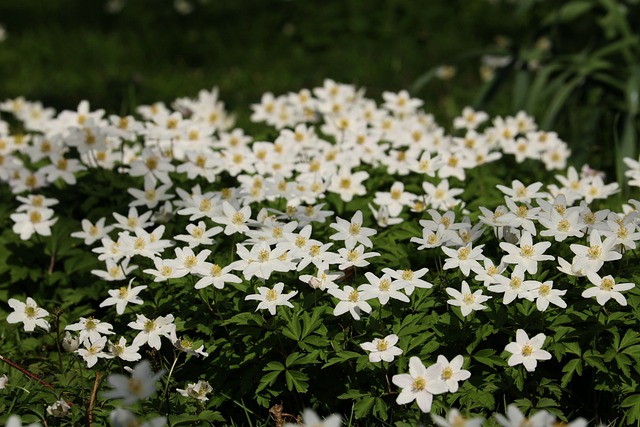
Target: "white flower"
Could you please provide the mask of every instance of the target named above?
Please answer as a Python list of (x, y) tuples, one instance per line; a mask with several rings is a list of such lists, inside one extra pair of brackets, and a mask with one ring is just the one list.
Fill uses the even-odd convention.
[(89, 339), (96, 342), (102, 335), (110, 335), (115, 333), (111, 330), (113, 327), (110, 323), (102, 322), (98, 319), (91, 317), (87, 318), (81, 317), (77, 323), (65, 326), (65, 331), (80, 331), (79, 338), (80, 342)]
[(224, 234), (229, 235), (236, 233), (243, 234), (250, 230), (246, 224), (251, 218), (251, 209), (248, 205), (240, 209), (236, 210), (231, 204), (226, 201), (222, 201), (222, 208), (224, 216), (216, 216), (212, 218), (213, 221), (219, 224), (225, 225)]
[(350, 286), (346, 285), (343, 289), (329, 289), (327, 292), (340, 300), (333, 311), (334, 316), (339, 316), (349, 311), (355, 320), (360, 320), (360, 311), (363, 311), (367, 313), (371, 313), (371, 307), (363, 298), (367, 295), (361, 295), (359, 291)]
[(377, 252), (369, 252), (365, 253), (365, 248), (362, 244), (354, 248), (341, 248), (337, 251), (341, 258), (338, 260), (339, 266), (337, 267), (341, 270), (344, 270), (352, 266), (359, 267), (363, 267), (371, 264), (365, 259), (381, 255)]
[(169, 338), (175, 326), (173, 323), (174, 317), (172, 314), (165, 316), (160, 316), (155, 319), (150, 319), (143, 315), (137, 314), (136, 322), (131, 322), (127, 325), (133, 329), (140, 331), (133, 340), (133, 345), (137, 346), (141, 346), (146, 343), (151, 347), (157, 350), (161, 349), (161, 337), (163, 336)]
[(67, 415), (71, 406), (64, 400), (60, 399), (55, 402), (51, 405), (47, 406), (46, 411), (49, 415), (56, 417), (63, 417)]
[(33, 423), (28, 425), (23, 426), (20, 416), (15, 415), (11, 415), (7, 420), (5, 427), (41, 427), (41, 424), (37, 423)]
[(62, 340), (62, 345), (66, 352), (75, 352), (78, 348), (80, 344), (79, 338), (72, 336), (68, 331), (64, 333), (66, 334)]
[(502, 257), (502, 262), (509, 264), (515, 264), (523, 266), (526, 271), (531, 274), (536, 274), (538, 267), (538, 261), (551, 260), (555, 258), (550, 255), (544, 255), (544, 252), (551, 246), (551, 242), (540, 242), (533, 245), (531, 233), (523, 231), (520, 239), (519, 246), (505, 242), (501, 242), (499, 246), (509, 254)]
[(116, 399), (123, 398), (123, 405), (129, 405), (146, 398), (150, 397), (156, 390), (155, 384), (159, 378), (164, 374), (163, 370), (154, 374), (149, 361), (143, 360), (135, 366), (130, 377), (119, 374), (113, 374), (108, 376), (107, 381), (113, 389), (107, 392), (103, 393), (103, 397), (109, 399)]
[(254, 276), (264, 280), (268, 280), (272, 272), (285, 272), (294, 268), (292, 261), (284, 261), (280, 259), (288, 251), (282, 246), (277, 246), (273, 249), (264, 241), (253, 246), (249, 252), (244, 245), (239, 243), (236, 245), (237, 249), (237, 254), (241, 259), (230, 264), (231, 268), (235, 270), (242, 270), (245, 279), (249, 280)]
[(546, 281), (539, 284), (539, 286), (531, 291), (533, 295), (536, 299), (536, 306), (539, 311), (545, 311), (549, 304), (552, 303), (557, 306), (562, 308), (566, 308), (567, 304), (559, 297), (565, 295), (566, 290), (553, 289), (553, 281)]
[(503, 293), (503, 304), (508, 304), (517, 298), (520, 299), (526, 299), (532, 301), (534, 298), (532, 291), (538, 287), (539, 282), (531, 280), (524, 280), (524, 269), (522, 265), (517, 265), (512, 272), (510, 278), (500, 275), (496, 276), (496, 283), (488, 286), (487, 289), (493, 292)]
[(429, 270), (428, 268), (422, 268), (416, 271), (409, 269), (399, 270), (395, 270), (388, 268), (383, 268), (382, 272), (389, 275), (395, 281), (392, 283), (398, 283), (407, 295), (411, 295), (416, 288), (430, 289), (434, 284), (421, 279)]
[(125, 338), (121, 336), (117, 344), (109, 343), (109, 351), (111, 356), (119, 358), (126, 361), (136, 361), (141, 359), (141, 355), (139, 353), (139, 347), (135, 345), (128, 346)]
[(275, 284), (272, 289), (265, 287), (258, 287), (258, 294), (253, 294), (245, 296), (245, 300), (256, 300), (260, 301), (255, 311), (262, 309), (268, 309), (272, 315), (276, 315), (276, 307), (279, 305), (284, 305), (293, 309), (293, 305), (288, 301), (299, 292), (297, 291), (293, 291), (286, 294), (282, 293), (284, 286), (285, 285), (281, 282)]
[(445, 290), (453, 299), (447, 301), (448, 304), (460, 307), (462, 315), (465, 316), (469, 315), (473, 311), (479, 311), (488, 308), (482, 303), (492, 298), (489, 296), (482, 295), (482, 290), (479, 289), (472, 293), (469, 286), (466, 281), (462, 281), (461, 291), (449, 287)]
[(79, 231), (71, 233), (71, 237), (79, 238), (84, 240), (84, 244), (88, 246), (108, 235), (108, 234), (113, 228), (113, 226), (104, 226), (106, 218), (102, 217), (93, 225), (89, 220), (85, 219), (81, 220), (82, 230), (83, 231)]
[(112, 411), (109, 416), (111, 422), (114, 427), (128, 427), (132, 426), (147, 427), (164, 427), (166, 424), (166, 417), (157, 417), (148, 421), (142, 422), (130, 411), (126, 409), (121, 408), (117, 408)]
[(590, 246), (586, 246), (578, 244), (571, 244), (570, 249), (575, 255), (573, 262), (574, 270), (582, 270), (596, 272), (603, 266), (605, 262), (622, 259), (622, 254), (614, 250), (616, 243), (616, 236), (612, 235), (608, 237), (603, 241), (598, 230), (593, 230), (589, 237), (589, 242)]
[(478, 268), (482, 266), (478, 263), (484, 259), (482, 252), (484, 245), (480, 245), (474, 248), (472, 247), (472, 243), (469, 243), (464, 246), (456, 250), (448, 247), (441, 247), (442, 251), (448, 256), (443, 267), (444, 270), (455, 268), (458, 267), (464, 276), (468, 276), (472, 268)]
[(375, 363), (382, 361), (391, 362), (393, 361), (395, 356), (402, 354), (402, 350), (395, 346), (398, 341), (398, 336), (394, 334), (390, 334), (384, 338), (376, 338), (371, 342), (367, 342), (360, 344), (361, 348), (370, 352), (369, 357), (370, 362)]
[[(323, 427), (340, 427), (342, 419), (340, 414), (331, 414), (328, 418), (321, 420), (320, 418), (312, 409), (306, 408), (303, 413), (302, 420), (304, 426)], [(283, 427), (299, 427), (299, 424), (286, 423)]]
[(329, 264), (326, 262), (321, 262), (318, 268), (315, 276), (309, 275), (300, 275), (298, 279), (315, 289), (325, 290), (338, 288), (338, 286), (335, 282), (346, 275), (342, 272), (333, 272), (329, 270)]
[(588, 278), (595, 286), (588, 289), (582, 292), (582, 297), (587, 298), (596, 297), (598, 304), (603, 305), (612, 298), (618, 302), (622, 306), (627, 306), (627, 301), (620, 291), (626, 291), (632, 289), (635, 285), (632, 283), (624, 283), (616, 284), (614, 278), (610, 275), (601, 277), (596, 273), (592, 271), (587, 271), (586, 274)]
[(378, 298), (381, 305), (386, 305), (390, 298), (391, 298), (405, 302), (410, 302), (410, 301), (406, 294), (401, 292), (403, 285), (397, 281), (392, 281), (389, 275), (385, 273), (382, 277), (379, 278), (370, 272), (366, 272), (365, 275), (370, 284), (364, 284), (357, 288), (362, 292), (363, 298), (367, 299)]
[(211, 392), (212, 388), (208, 382), (200, 380), (196, 383), (192, 383), (188, 384), (186, 389), (176, 389), (177, 392), (186, 397), (191, 397), (203, 402), (208, 400), (207, 394)]
[(448, 392), (455, 393), (458, 389), (458, 382), (468, 379), (471, 375), (469, 371), (462, 368), (464, 361), (463, 355), (458, 355), (449, 362), (445, 356), (439, 355), (436, 362), (442, 367), (441, 380), (444, 381), (448, 388)]
[(90, 368), (94, 366), (97, 362), (99, 358), (108, 358), (112, 357), (102, 351), (107, 343), (107, 337), (98, 337), (96, 340), (89, 337), (82, 342), (83, 348), (78, 348), (75, 352), (83, 358), (87, 364), (87, 367)]
[(4, 375), (0, 376), (0, 390), (5, 389), (7, 384), (8, 384), (8, 377), (6, 374), (2, 374)]
[(516, 405), (512, 404), (507, 407), (507, 417), (500, 414), (495, 414), (495, 418), (502, 427), (518, 427), (526, 425), (532, 427), (545, 427), (554, 424), (554, 417), (545, 410), (538, 411), (531, 418), (526, 418)]
[(443, 367), (437, 363), (426, 368), (418, 357), (412, 356), (409, 362), (409, 374), (400, 374), (392, 376), (392, 382), (402, 389), (396, 400), (397, 404), (406, 404), (416, 400), (420, 409), (424, 412), (430, 412), (432, 405), (433, 395), (444, 393), (448, 391), (448, 386), (441, 378)]
[(359, 209), (353, 216), (350, 222), (336, 216), (336, 223), (330, 224), (330, 227), (338, 231), (338, 232), (330, 236), (331, 239), (345, 242), (345, 247), (354, 247), (358, 243), (370, 248), (374, 245), (368, 237), (377, 234), (376, 230), (362, 226), (362, 213)]
[(108, 290), (110, 297), (103, 301), (99, 306), (102, 307), (116, 305), (116, 311), (118, 315), (123, 314), (126, 306), (128, 303), (135, 304), (143, 304), (144, 301), (137, 295), (148, 286), (142, 285), (132, 288), (131, 286), (134, 279), (131, 279), (127, 287), (121, 287), (116, 290)]
[(446, 419), (442, 417), (435, 414), (431, 414), (432, 419), (434, 423), (440, 427), (481, 427), (484, 419), (476, 417), (468, 419), (463, 417), (457, 409), (451, 408)]
[(229, 272), (232, 270), (232, 265), (228, 265), (223, 267), (217, 264), (212, 264), (209, 272), (201, 278), (194, 284), (195, 289), (201, 289), (206, 287), (212, 285), (217, 289), (223, 289), (226, 282), (227, 283), (241, 283), (243, 279)]
[(535, 370), (538, 360), (547, 360), (551, 359), (551, 354), (546, 351), (541, 349), (547, 336), (541, 333), (530, 339), (524, 330), (518, 329), (516, 332), (516, 342), (509, 343), (505, 348), (505, 350), (513, 354), (508, 358), (508, 366), (514, 366), (518, 364), (523, 364), (528, 372), (532, 372)]
[(8, 323), (16, 323), (23, 322), (25, 331), (30, 332), (34, 331), (36, 326), (40, 327), (48, 331), (50, 327), (49, 323), (46, 320), (42, 319), (50, 314), (47, 311), (37, 306), (37, 303), (30, 297), (27, 298), (25, 303), (11, 297), (8, 301), (9, 306), (14, 309), (14, 312), (9, 314), (6, 319)]
[(15, 233), (20, 235), (21, 240), (27, 240), (35, 233), (44, 236), (51, 236), (51, 228), (56, 222), (58, 218), (52, 218), (54, 212), (52, 209), (44, 208), (31, 208), (25, 213), (15, 213), (10, 215), (11, 219), (15, 222), (12, 229)]

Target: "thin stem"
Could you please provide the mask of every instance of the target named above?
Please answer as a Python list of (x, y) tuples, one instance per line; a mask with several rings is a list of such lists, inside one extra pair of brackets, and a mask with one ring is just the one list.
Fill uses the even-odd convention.
[(99, 382), (101, 375), (102, 374), (98, 371), (96, 374), (94, 385), (90, 399), (90, 400), (87, 412), (87, 418), (88, 426), (91, 427), (92, 425), (93, 420), (93, 416), (92, 412), (98, 387)]
[(163, 394), (162, 401), (165, 401), (167, 404), (167, 410), (166, 414), (168, 415), (170, 411), (170, 409), (168, 397), (168, 390), (173, 372), (174, 370), (180, 355), (180, 352), (176, 352), (174, 349), (174, 360), (167, 377), (165, 388)]

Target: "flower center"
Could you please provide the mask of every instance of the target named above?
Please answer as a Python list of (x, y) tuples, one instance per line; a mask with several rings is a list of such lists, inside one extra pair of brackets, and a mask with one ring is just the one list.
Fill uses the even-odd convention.
[(601, 246), (597, 245), (598, 246), (591, 246), (587, 251), (587, 255), (590, 259), (594, 260), (600, 258), (602, 254), (602, 250)]
[(240, 212), (237, 212), (232, 215), (232, 223), (236, 225), (240, 225), (244, 223), (245, 219), (245, 218), (244, 214)]
[(360, 255), (360, 254), (357, 250), (353, 249), (355, 250), (350, 250), (347, 255), (347, 260), (350, 262), (352, 262), (358, 259)]
[(265, 249), (261, 249), (258, 253), (258, 261), (261, 262), (266, 262), (268, 261), (270, 256), (270, 252), (269, 251)]
[(441, 379), (447, 381), (445, 380), (449, 380), (453, 375), (453, 369), (450, 367), (448, 366), (444, 368), (441, 375)]
[(357, 223), (351, 223), (349, 229), (349, 233), (352, 235), (357, 236), (359, 233), (361, 229), (361, 225)]
[(274, 289), (268, 289), (266, 293), (266, 297), (267, 301), (273, 302), (274, 301), (278, 298), (278, 294), (276, 290)]
[(28, 305), (25, 308), (25, 315), (29, 318), (35, 318), (36, 316), (36, 308), (32, 306)]
[(415, 379), (414, 379), (412, 383), (412, 390), (415, 392), (421, 391), (425, 389), (426, 387), (426, 381), (423, 377), (419, 377)]
[(144, 249), (146, 245), (145, 240), (141, 237), (137, 237), (134, 242), (134, 249), (139, 250), (140, 250)]
[(463, 247), (458, 250), (458, 258), (461, 260), (467, 260), (471, 251), (468, 247)]
[(143, 393), (143, 383), (140, 379), (132, 378), (128, 380), (128, 388), (130, 392), (134, 395), (139, 396)]
[(529, 344), (525, 344), (522, 348), (521, 354), (526, 357), (528, 357), (532, 354), (533, 350), (532, 346)]
[(144, 325), (144, 329), (146, 333), (154, 331), (156, 329), (156, 325), (155, 320), (147, 320)]
[(606, 277), (602, 279), (601, 286), (600, 286), (602, 290), (607, 291), (612, 291), (615, 284), (615, 282), (612, 278), (608, 277)]
[(204, 199), (200, 202), (199, 206), (199, 210), (202, 212), (206, 212), (210, 210), (212, 206), (211, 201), (208, 199)]
[(390, 284), (391, 284), (390, 280), (385, 278), (386, 279), (382, 279), (379, 284), (379, 289), (382, 291), (388, 291), (390, 288)]
[(539, 289), (539, 295), (541, 296), (545, 296), (549, 295), (551, 288), (551, 286), (547, 284), (542, 284)]
[(348, 301), (354, 303), (358, 302), (359, 298), (359, 295), (357, 290), (353, 290), (349, 293), (348, 297)]
[(383, 339), (377, 341), (376, 346), (378, 351), (386, 351), (388, 348), (388, 343)]
[(120, 287), (118, 291), (118, 295), (120, 299), (126, 299), (128, 295), (128, 289), (125, 287)]
[(563, 219), (558, 223), (557, 227), (558, 231), (565, 232), (567, 232), (570, 228), (570, 223), (567, 219)]
[(349, 189), (351, 186), (351, 179), (349, 178), (342, 178), (340, 181), (340, 185), (339, 185), (341, 189)]
[(412, 270), (408, 269), (407, 270), (403, 270), (402, 275), (403, 276), (401, 276), (403, 280), (409, 281), (413, 279), (414, 273)]
[(513, 277), (510, 282), (510, 287), (513, 289), (519, 289), (522, 283), (522, 279), (518, 277)]
[(36, 223), (38, 223), (42, 221), (42, 216), (40, 212), (38, 211), (32, 211), (29, 215), (30, 221), (35, 224)]
[(92, 318), (88, 318), (85, 324), (85, 329), (88, 330), (92, 330), (96, 329), (97, 323), (96, 325), (96, 321)]
[(211, 275), (217, 277), (221, 275), (222, 269), (218, 264), (214, 264), (211, 268)]
[(525, 258), (529, 258), (533, 256), (534, 254), (534, 250), (532, 246), (530, 245), (525, 245), (523, 246), (522, 246), (520, 251), (520, 255)]
[(475, 300), (475, 297), (470, 293), (464, 293), (463, 296), (463, 300), (464, 304), (469, 305), (473, 304)]

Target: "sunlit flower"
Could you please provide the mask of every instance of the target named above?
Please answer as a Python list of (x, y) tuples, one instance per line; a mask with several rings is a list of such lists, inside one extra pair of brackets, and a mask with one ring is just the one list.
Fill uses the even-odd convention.
[(30, 297), (27, 297), (25, 303), (22, 302), (14, 298), (10, 298), (8, 301), (9, 306), (15, 311), (8, 315), (6, 319), (8, 323), (23, 323), (25, 331), (30, 332), (34, 331), (36, 326), (48, 331), (50, 327), (49, 322), (43, 319), (49, 315), (48, 311), (38, 307), (37, 303)]
[(464, 359), (462, 355), (456, 355), (450, 362), (444, 355), (439, 355), (437, 358), (437, 364), (441, 365), (442, 369), (440, 379), (445, 382), (449, 392), (454, 393), (458, 391), (458, 382), (466, 380), (471, 376), (470, 371), (461, 368), (464, 362)]
[(453, 299), (447, 301), (448, 304), (460, 307), (462, 315), (467, 316), (472, 312), (486, 309), (488, 307), (482, 304), (482, 303), (492, 298), (489, 296), (482, 295), (482, 290), (479, 289), (472, 293), (469, 286), (466, 281), (462, 281), (462, 285), (460, 291), (450, 287), (446, 288), (446, 291)]
[(582, 292), (582, 297), (587, 298), (596, 297), (597, 303), (604, 306), (609, 299), (614, 299), (622, 306), (626, 306), (627, 304), (626, 298), (622, 295), (621, 291), (626, 291), (632, 289), (635, 285), (632, 283), (620, 283), (616, 284), (615, 279), (610, 275), (602, 277), (595, 272), (587, 270), (586, 273), (587, 277), (591, 283), (595, 285)]
[(418, 357), (412, 356), (409, 362), (409, 373), (394, 375), (391, 381), (402, 390), (395, 401), (399, 404), (406, 404), (416, 400), (418, 405), (422, 412), (430, 412), (432, 404), (433, 395), (441, 394), (448, 391), (448, 385), (441, 379), (443, 367), (437, 363), (426, 368), (422, 362)]
[(340, 300), (333, 311), (334, 316), (339, 316), (349, 311), (352, 316), (355, 320), (360, 320), (360, 311), (364, 311), (366, 313), (370, 313), (372, 308), (366, 301), (366, 295), (361, 295), (360, 288), (356, 289), (346, 284), (342, 290), (338, 288), (330, 289), (327, 292)]
[(542, 332), (530, 339), (524, 330), (518, 329), (516, 332), (516, 341), (508, 344), (505, 348), (505, 350), (512, 354), (509, 358), (507, 362), (509, 366), (514, 366), (518, 364), (523, 364), (528, 372), (532, 372), (535, 370), (538, 360), (547, 360), (551, 359), (551, 354), (546, 351), (541, 349), (544, 344), (546, 337)]
[(292, 291), (286, 294), (282, 293), (284, 286), (285, 285), (281, 282), (275, 284), (273, 288), (262, 287), (258, 287), (258, 294), (253, 294), (245, 296), (245, 300), (255, 300), (260, 301), (255, 311), (262, 309), (268, 309), (272, 316), (276, 314), (276, 307), (280, 305), (284, 305), (293, 309), (293, 305), (288, 301), (299, 292), (297, 291)]
[(154, 319), (150, 319), (141, 314), (136, 314), (136, 322), (131, 322), (127, 325), (132, 329), (140, 331), (133, 340), (133, 345), (140, 347), (145, 344), (157, 350), (161, 349), (161, 337), (170, 338), (172, 332), (175, 327), (173, 323), (174, 319), (174, 316), (170, 314), (166, 316), (159, 316)]
[(110, 297), (103, 301), (100, 305), (102, 307), (116, 305), (116, 311), (118, 315), (123, 314), (127, 304), (143, 304), (144, 301), (137, 295), (142, 291), (148, 287), (145, 284), (131, 288), (134, 279), (131, 279), (127, 287), (121, 287), (115, 290), (108, 290)]
[(366, 342), (359, 345), (364, 349), (369, 352), (369, 362), (376, 363), (381, 361), (392, 362), (395, 357), (403, 353), (401, 349), (395, 346), (398, 341), (398, 335), (392, 334), (382, 338), (376, 338), (371, 342)]

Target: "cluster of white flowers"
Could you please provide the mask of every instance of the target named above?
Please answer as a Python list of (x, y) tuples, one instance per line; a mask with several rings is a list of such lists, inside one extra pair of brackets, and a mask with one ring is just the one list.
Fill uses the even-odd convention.
[[(107, 115), (83, 100), (74, 111), (55, 112), (21, 98), (0, 103), (0, 111), (11, 112), (33, 134), (16, 135), (0, 120), (0, 183), (7, 184), (21, 204), (11, 216), (14, 231), (25, 241), (33, 235), (50, 236), (57, 201), (40, 195), (49, 185), (74, 186), (80, 172), (105, 168), (139, 180), (140, 187), (127, 189), (132, 199), (126, 212), (113, 212), (113, 218), (82, 219), (81, 229), (71, 234), (94, 252), (105, 268), (91, 271), (98, 279), (110, 282), (129, 280), (129, 285), (109, 290), (99, 307), (113, 307), (117, 315), (126, 317), (129, 305), (144, 305), (144, 291), (157, 283), (189, 277), (197, 290), (211, 286), (221, 292), (228, 283), (247, 285), (245, 300), (258, 301), (257, 308), (276, 316), (278, 306), (292, 307), (301, 290), (277, 280), (284, 273), (296, 274), (301, 283), (334, 297), (336, 317), (348, 312), (356, 321), (379, 305), (409, 303), (416, 288), (431, 289), (426, 266), (371, 269), (372, 258), (380, 256), (374, 243), (378, 233), (415, 215), (430, 215), (418, 221), (423, 233), (410, 239), (420, 249), (446, 255), (443, 270), (459, 271), (470, 280), (462, 281), (460, 289), (447, 287), (450, 305), (459, 307), (463, 317), (487, 307), (482, 304), (491, 298), (475, 288), (472, 278), (490, 292), (501, 294), (504, 305), (522, 299), (534, 301), (541, 312), (551, 304), (563, 308), (566, 289), (555, 289), (553, 281), (534, 280), (538, 272), (554, 267), (568, 275), (586, 277), (592, 285), (581, 293), (603, 305), (612, 299), (625, 306), (624, 292), (635, 285), (599, 275), (602, 266), (620, 259), (640, 241), (638, 201), (630, 199), (622, 212), (590, 210), (589, 204), (618, 192), (618, 184), (605, 184), (603, 176), (587, 168), (579, 172), (573, 167), (556, 177), (560, 185), (526, 184), (514, 179), (510, 186), (498, 185), (506, 203), (494, 208), (480, 207), (479, 221), (473, 225), (461, 196), (466, 189), (452, 187), (451, 180), (465, 181), (470, 170), (508, 156), (519, 164), (529, 159), (542, 162), (547, 171), (565, 169), (570, 150), (556, 133), (541, 131), (527, 113), (490, 119), (487, 113), (466, 107), (453, 124), (454, 134), (450, 135), (405, 91), (384, 93), (381, 106), (353, 86), (326, 80), (321, 87), (278, 96), (267, 92), (253, 108), (252, 120), (274, 126), (279, 132), (273, 141), (256, 141), (235, 127), (216, 91), (201, 91), (196, 99), (180, 98), (170, 107), (162, 103), (137, 108), (138, 117)], [(160, 350), (163, 338), (169, 338), (177, 348), (205, 356), (203, 349), (181, 348), (173, 313), (148, 317), (139, 313), (128, 324), (129, 331), (113, 331), (112, 325), (89, 316), (66, 326), (65, 348), (80, 355), (91, 368), (102, 358), (118, 358), (130, 362), (139, 360), (142, 345)], [(465, 375), (461, 359), (439, 360), (427, 369), (416, 356), (410, 358), (409, 373), (395, 376), (393, 382), (402, 388), (398, 403), (417, 400), (421, 410), (430, 410), (432, 395), (454, 390)], [(23, 322), (25, 330), (48, 329), (47, 312), (28, 297), (26, 304), (11, 298), (9, 323)], [(523, 363), (529, 371), (543, 358), (541, 333), (529, 341), (519, 330), (508, 364)], [(393, 334), (362, 345), (373, 362), (390, 361), (401, 353)], [(339, 215), (327, 208), (327, 196), (348, 202), (371, 194), (370, 212), (354, 211)], [(489, 259), (480, 240), (486, 228), (495, 232), (502, 259)], [(392, 175), (390, 188), (368, 189), (369, 169)], [(551, 254), (552, 242), (567, 243), (575, 255), (571, 263)], [(190, 222), (179, 234), (166, 236), (164, 222), (172, 218)], [(215, 245), (230, 237), (236, 242), (232, 259), (215, 252)], [(189, 384), (183, 393), (203, 400), (209, 383)], [(215, 184), (223, 174), (233, 185), (215, 189), (192, 185), (193, 180)], [(640, 185), (637, 162), (628, 159), (630, 185)], [(357, 281), (343, 280), (354, 269), (365, 270)], [(335, 231), (326, 241), (319, 240), (319, 227)], [(154, 282), (148, 285), (131, 286), (141, 274)], [(152, 267), (140, 271), (139, 260)], [(124, 420), (128, 415), (119, 412), (113, 417)], [(281, 209), (263, 207), (281, 202)], [(408, 187), (411, 178), (420, 185)], [(176, 178), (188, 183), (183, 189)]]

